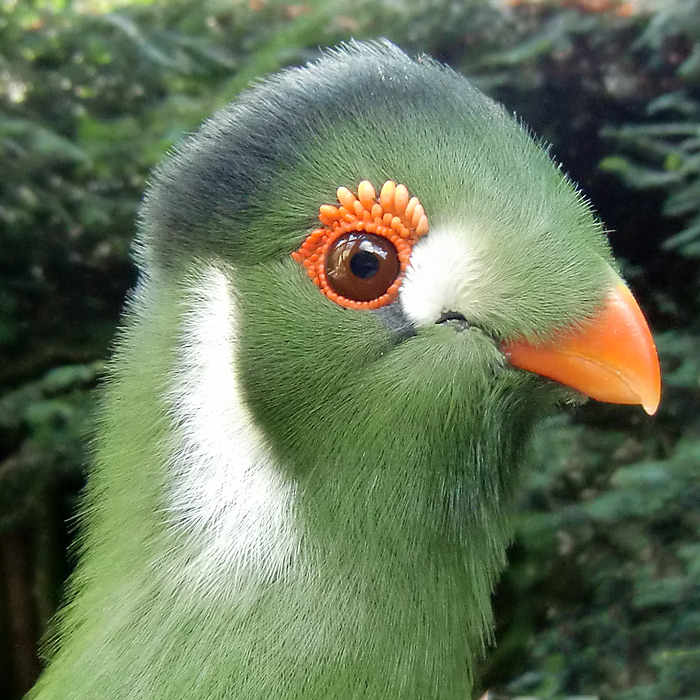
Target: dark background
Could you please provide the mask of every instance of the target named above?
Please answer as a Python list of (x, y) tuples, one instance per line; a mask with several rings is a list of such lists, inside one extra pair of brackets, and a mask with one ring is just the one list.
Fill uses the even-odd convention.
[(498, 644), (483, 663), (482, 682), (503, 697), (565, 698), (576, 694), (615, 700), (700, 699), (700, 345), (699, 282), (700, 232), (700, 0), (520, 0), (514, 8), (499, 0), (381, 0), (350, 2), (211, 1), (3, 0), (0, 13), (0, 700), (19, 698), (39, 672), (38, 640), (59, 600), (62, 581), (71, 566), (72, 514), (87, 469), (85, 453), (93, 400), (124, 296), (136, 277), (128, 255), (140, 198), (149, 170), (171, 144), (261, 74), (315, 58), (319, 48), (346, 39), (386, 36), (412, 53), (427, 52), (461, 70), (530, 125), (594, 203), (610, 230), (610, 241), (654, 328), (664, 370), (664, 395), (659, 413), (650, 419), (639, 409), (591, 403), (551, 420), (538, 435), (510, 564), (496, 596)]

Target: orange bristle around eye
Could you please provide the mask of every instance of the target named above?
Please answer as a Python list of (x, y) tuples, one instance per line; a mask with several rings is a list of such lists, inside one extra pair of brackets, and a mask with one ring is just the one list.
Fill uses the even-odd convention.
[[(428, 219), (417, 197), (411, 197), (407, 188), (390, 180), (384, 183), (378, 196), (371, 182), (364, 180), (357, 186), (357, 195), (345, 187), (339, 187), (336, 193), (339, 206), (325, 203), (319, 207), (319, 220), (323, 227), (314, 230), (308, 235), (298, 250), (292, 253), (293, 259), (304, 266), (309, 276), (327, 297), (342, 307), (356, 309), (375, 309), (390, 303), (396, 298), (415, 243), (428, 232)], [(394, 245), (400, 264), (400, 271), (396, 278), (382, 294), (368, 301), (358, 301), (344, 297), (332, 289), (328, 281), (325, 268), (328, 250), (340, 237), (352, 232), (365, 233), (386, 238)]]

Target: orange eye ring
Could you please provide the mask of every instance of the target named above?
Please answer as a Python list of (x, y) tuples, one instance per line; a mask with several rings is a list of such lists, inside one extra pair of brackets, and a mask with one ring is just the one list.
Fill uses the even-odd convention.
[[(344, 187), (338, 187), (337, 194), (339, 206), (324, 204), (319, 207), (319, 219), (323, 227), (314, 230), (306, 238), (298, 250), (292, 253), (292, 258), (304, 266), (310, 278), (330, 300), (345, 308), (356, 309), (375, 309), (390, 303), (396, 299), (414, 244), (428, 232), (428, 221), (424, 210), (417, 197), (410, 197), (407, 187), (390, 180), (383, 184), (378, 198), (372, 184), (365, 180), (359, 183), (356, 195)], [(330, 250), (339, 238), (353, 232), (362, 232), (387, 239), (395, 248), (399, 263), (399, 273), (385, 291), (373, 299), (360, 301), (341, 295), (332, 288), (328, 278), (326, 267)]]

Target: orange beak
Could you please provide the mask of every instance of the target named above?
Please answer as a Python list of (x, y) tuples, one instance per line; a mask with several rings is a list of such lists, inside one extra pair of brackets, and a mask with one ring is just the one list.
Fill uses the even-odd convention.
[(660, 401), (661, 387), (660, 368), (654, 341), (641, 309), (625, 284), (620, 280), (610, 291), (598, 315), (583, 328), (565, 332), (542, 344), (532, 345), (522, 340), (505, 344), (501, 349), (514, 366), (545, 376), (569, 386), (599, 401), (624, 404), (641, 404), (648, 414), (655, 414)]

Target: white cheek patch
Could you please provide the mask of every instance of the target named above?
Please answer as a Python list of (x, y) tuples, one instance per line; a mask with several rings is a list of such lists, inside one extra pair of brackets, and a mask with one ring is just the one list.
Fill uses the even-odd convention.
[(296, 487), (281, 471), (270, 456), (263, 437), (246, 406), (235, 370), (236, 320), (229, 279), (221, 270), (211, 267), (193, 283), (183, 324), (170, 399), (176, 425), (169, 464), (169, 512), (185, 561), (180, 561), (177, 577), (196, 586), (200, 592), (236, 589), (236, 581), (250, 584), (278, 576), (290, 566), (298, 545), (293, 509)]
[(419, 327), (435, 323), (444, 311), (459, 311), (469, 320), (479, 317), (486, 288), (484, 277), (484, 264), (477, 245), (465, 226), (432, 230), (416, 244), (411, 255), (410, 263), (400, 289), (400, 303), (405, 314)]

